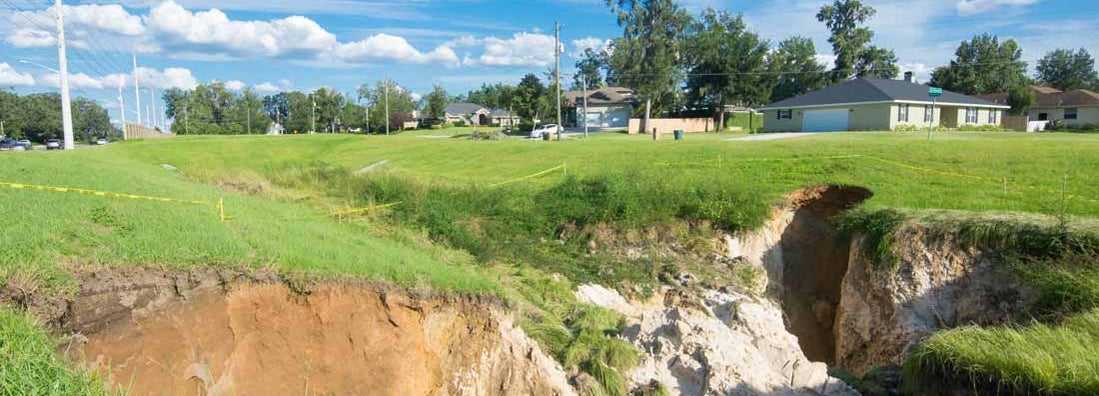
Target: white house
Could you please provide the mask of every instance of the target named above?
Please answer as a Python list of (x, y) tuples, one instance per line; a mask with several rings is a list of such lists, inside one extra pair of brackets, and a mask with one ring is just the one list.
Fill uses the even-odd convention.
[[(574, 126), (582, 129), (586, 124), (591, 129), (599, 130), (616, 129), (627, 129), (634, 105), (638, 102), (636, 96), (632, 90), (620, 87), (606, 87), (587, 91), (569, 91), (564, 94), (566, 105), (574, 109), (569, 118)], [(585, 110), (585, 92), (588, 96)]]

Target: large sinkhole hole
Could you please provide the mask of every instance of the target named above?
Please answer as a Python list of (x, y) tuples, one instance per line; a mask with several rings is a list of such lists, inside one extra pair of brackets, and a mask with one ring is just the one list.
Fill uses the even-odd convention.
[(783, 259), (783, 285), (782, 304), (787, 316), (790, 332), (798, 337), (801, 348), (810, 360), (832, 364), (835, 360), (835, 339), (833, 328), (837, 308), (840, 302), (842, 283), (847, 271), (850, 254), (850, 243), (842, 243), (840, 232), (836, 226), (837, 217), (844, 212), (855, 207), (873, 196), (873, 192), (861, 187), (829, 185), (805, 188), (792, 194), (791, 199), (794, 209), (794, 216), (791, 223), (782, 236), (780, 245)]

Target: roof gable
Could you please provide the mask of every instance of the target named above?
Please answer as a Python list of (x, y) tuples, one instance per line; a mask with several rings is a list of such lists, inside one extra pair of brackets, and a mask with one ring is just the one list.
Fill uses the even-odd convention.
[[(930, 86), (899, 80), (860, 78), (844, 82), (768, 105), (763, 109), (822, 106), (838, 104), (849, 104), (904, 101), (932, 103), (928, 90)], [(992, 101), (943, 90), (943, 94), (937, 101), (942, 103), (961, 104), (979, 106), (1002, 106)]]
[(448, 103), (444, 109), (444, 113), (451, 115), (469, 115), (482, 110), (488, 111), (483, 106), (472, 103), (462, 102)]

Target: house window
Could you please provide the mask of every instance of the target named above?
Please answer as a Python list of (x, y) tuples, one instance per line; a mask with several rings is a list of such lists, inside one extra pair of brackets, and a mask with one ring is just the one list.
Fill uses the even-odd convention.
[(976, 124), (978, 121), (978, 110), (975, 108), (966, 108), (966, 123), (972, 124)]
[(778, 110), (777, 115), (777, 119), (780, 120), (788, 119), (792, 119), (792, 110)]
[(997, 118), (999, 112), (995, 110), (990, 110), (988, 116), (988, 123), (994, 125), (998, 123)]
[(924, 123), (933, 123), (934, 111), (931, 105), (925, 105)]
[(898, 120), (900, 122), (908, 122), (909, 120), (908, 113), (909, 115), (909, 106), (910, 105), (906, 104), (899, 105)]
[(1076, 108), (1066, 108), (1064, 111), (1064, 119), (1067, 120), (1074, 120), (1078, 119), (1078, 109)]

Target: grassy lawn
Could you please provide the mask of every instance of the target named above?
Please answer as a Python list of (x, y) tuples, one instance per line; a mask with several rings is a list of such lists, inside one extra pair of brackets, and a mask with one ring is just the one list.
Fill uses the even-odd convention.
[[(707, 220), (728, 229), (757, 228), (786, 193), (807, 185), (829, 183), (865, 186), (876, 193), (864, 210), (900, 209), (916, 217), (958, 213), (977, 220), (1029, 215), (1048, 223), (1051, 217), (1066, 216), (1076, 228), (1091, 228), (1099, 214), (1099, 135), (944, 132), (930, 140), (922, 133), (836, 133), (770, 141), (727, 141), (742, 134), (689, 134), (684, 142), (606, 132), (556, 143), (524, 140), (478, 141), (462, 138), (474, 128), (450, 128), (376, 136), (332, 135), (182, 137), (171, 140), (125, 142), (91, 150), (0, 154), (0, 181), (99, 190), (212, 202), (224, 199), (228, 221), (220, 222), (214, 207), (0, 188), (0, 212), (24, 214), (7, 217), (3, 234), (7, 249), (0, 250), (0, 283), (16, 275), (60, 291), (72, 286), (68, 275), (72, 269), (138, 265), (183, 268), (198, 266), (264, 267), (307, 276), (356, 276), (385, 280), (409, 287), (496, 294), (525, 308), (524, 327), (559, 357), (590, 353), (566, 363), (604, 374), (629, 367), (633, 358), (605, 362), (597, 356), (630, 356), (623, 346), (598, 336), (614, 329), (614, 317), (582, 307), (572, 300), (569, 283), (555, 283), (548, 274), (563, 274), (572, 282), (652, 284), (665, 262), (628, 261), (588, 254), (582, 237), (561, 232), (563, 224), (579, 227), (609, 224), (627, 229), (691, 219)], [(401, 205), (341, 224), (328, 214), (337, 210), (401, 201)], [(351, 173), (382, 162), (365, 176)], [(523, 178), (562, 165), (566, 167), (537, 177)]]

